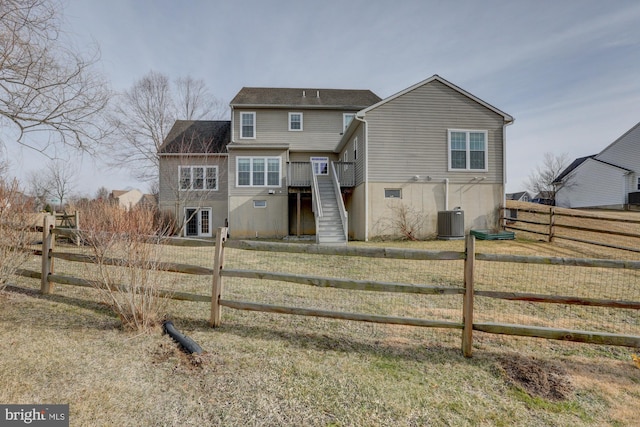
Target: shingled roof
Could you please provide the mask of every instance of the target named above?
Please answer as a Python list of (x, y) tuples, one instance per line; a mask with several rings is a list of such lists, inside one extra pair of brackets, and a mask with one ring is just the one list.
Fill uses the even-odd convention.
[(281, 88), (267, 88), (243, 87), (230, 103), (232, 107), (291, 107), (332, 108), (350, 110), (360, 110), (378, 102), (382, 99), (369, 90), (337, 89)]
[(231, 122), (227, 121), (177, 120), (174, 124), (164, 142), (159, 150), (159, 154), (181, 154), (222, 153), (226, 152), (226, 146), (230, 143), (231, 127)]

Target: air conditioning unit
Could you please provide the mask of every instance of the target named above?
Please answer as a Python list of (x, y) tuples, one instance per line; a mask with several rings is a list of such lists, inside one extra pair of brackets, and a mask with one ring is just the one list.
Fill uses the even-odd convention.
[(445, 211), (438, 211), (438, 239), (447, 240), (464, 239), (464, 211), (456, 209), (457, 210)]

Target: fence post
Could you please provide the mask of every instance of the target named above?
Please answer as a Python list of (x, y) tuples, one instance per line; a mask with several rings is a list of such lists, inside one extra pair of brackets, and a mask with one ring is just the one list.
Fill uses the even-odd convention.
[(552, 205), (550, 208), (549, 217), (549, 232), (548, 241), (552, 243), (554, 236), (554, 231), (555, 213), (555, 209)]
[(220, 274), (224, 265), (224, 242), (226, 241), (227, 233), (227, 227), (221, 227), (217, 229), (216, 235), (214, 257), (214, 269), (212, 283), (211, 310), (211, 315), (209, 323), (211, 327), (216, 327), (220, 326), (221, 320), (221, 307), (219, 303), (222, 289), (223, 278)]
[(41, 293), (46, 294), (51, 294), (53, 291), (53, 283), (48, 281), (49, 276), (53, 271), (53, 259), (51, 255), (55, 241), (54, 233), (52, 231), (55, 226), (55, 216), (47, 214), (44, 218), (43, 225), (43, 233), (41, 278)]
[(463, 323), (462, 346), (463, 355), (466, 357), (472, 357), (473, 331), (473, 315), (474, 293), (474, 273), (475, 251), (475, 237), (469, 233), (466, 238), (465, 247), (465, 254), (466, 253), (464, 269), (464, 286), (463, 309)]
[[(80, 218), (79, 211), (76, 210), (75, 213), (75, 228), (76, 232), (79, 232), (80, 228), (79, 226), (79, 222)], [(76, 233), (76, 244), (78, 247), (81, 246), (81, 241), (80, 234), (78, 233)]]

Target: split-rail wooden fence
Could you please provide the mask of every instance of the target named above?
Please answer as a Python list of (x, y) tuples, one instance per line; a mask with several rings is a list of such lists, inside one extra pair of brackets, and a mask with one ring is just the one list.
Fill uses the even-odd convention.
[[(227, 228), (219, 228), (215, 240), (166, 239), (165, 243), (182, 246), (214, 246), (213, 268), (171, 263), (163, 263), (157, 266), (160, 270), (189, 274), (210, 275), (212, 279), (212, 295), (202, 295), (166, 290), (165, 295), (178, 300), (211, 303), (209, 324), (213, 327), (221, 326), (223, 308), (370, 322), (461, 330), (463, 355), (471, 358), (474, 331), (496, 334), (511, 335), (640, 348), (640, 333), (632, 335), (508, 324), (474, 322), (474, 302), (477, 297), (538, 303), (570, 304), (636, 310), (640, 315), (640, 301), (625, 301), (527, 293), (474, 290), (475, 262), (480, 261), (510, 263), (525, 263), (618, 269), (640, 270), (640, 262), (607, 260), (522, 256), (476, 253), (474, 236), (466, 236), (466, 251), (436, 251), (365, 247), (325, 246), (309, 244), (227, 240)], [(387, 292), (430, 295), (460, 295), (460, 321), (409, 318), (261, 304), (225, 298), (224, 279), (233, 277), (286, 282), (313, 286), (373, 292)], [(459, 287), (453, 286), (421, 285), (320, 277), (283, 273), (225, 268), (224, 253), (227, 248), (249, 251), (263, 251), (378, 258), (433, 261), (464, 260), (464, 285)], [(54, 227), (53, 217), (46, 217), (44, 222), (41, 271), (19, 270), (18, 275), (41, 279), (41, 293), (48, 294), (53, 292), (52, 283), (91, 287), (96, 285), (85, 279), (54, 274), (52, 260), (57, 259), (88, 263), (93, 262), (91, 256), (55, 250), (55, 235), (73, 237), (78, 231)], [(115, 266), (119, 260), (113, 260)]]

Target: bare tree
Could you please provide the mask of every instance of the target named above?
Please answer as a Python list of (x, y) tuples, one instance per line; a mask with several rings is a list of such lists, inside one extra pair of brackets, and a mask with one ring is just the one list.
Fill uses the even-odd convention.
[(526, 185), (534, 194), (542, 194), (551, 200), (555, 200), (557, 192), (562, 188), (569, 188), (573, 183), (570, 176), (566, 176), (564, 181), (554, 182), (569, 165), (569, 158), (567, 153), (557, 155), (547, 151), (544, 155), (542, 164), (537, 166), (529, 175)]
[(61, 28), (61, 6), (56, 0), (0, 0), (0, 126), (15, 130), (18, 143), (44, 153), (52, 146), (69, 146), (90, 152), (105, 134), (105, 129), (99, 115), (105, 108), (110, 97), (105, 80), (92, 68), (99, 58), (97, 48), (87, 58), (74, 50)]
[(58, 201), (58, 206), (62, 207), (67, 200), (74, 189), (77, 171), (67, 162), (59, 160), (51, 160), (44, 171), (30, 172), (28, 179), (29, 190), (31, 195), (44, 205), (53, 200)]
[(96, 191), (95, 198), (95, 200), (100, 200), (107, 201), (109, 198), (111, 192), (105, 187), (103, 186)]
[(188, 76), (176, 79), (176, 104), (177, 114), (176, 119), (192, 120), (215, 119), (223, 117), (226, 113), (226, 108), (222, 101), (212, 96), (203, 80), (197, 80)]
[(197, 120), (219, 118), (224, 114), (220, 102), (209, 93), (204, 81), (188, 77), (177, 79), (173, 86), (166, 75), (152, 71), (134, 84), (132, 88), (121, 95), (111, 117), (111, 121), (116, 130), (112, 148), (109, 153), (112, 167), (126, 165), (137, 179), (149, 182), (158, 180), (158, 151), (165, 139), (171, 127), (177, 119)]

